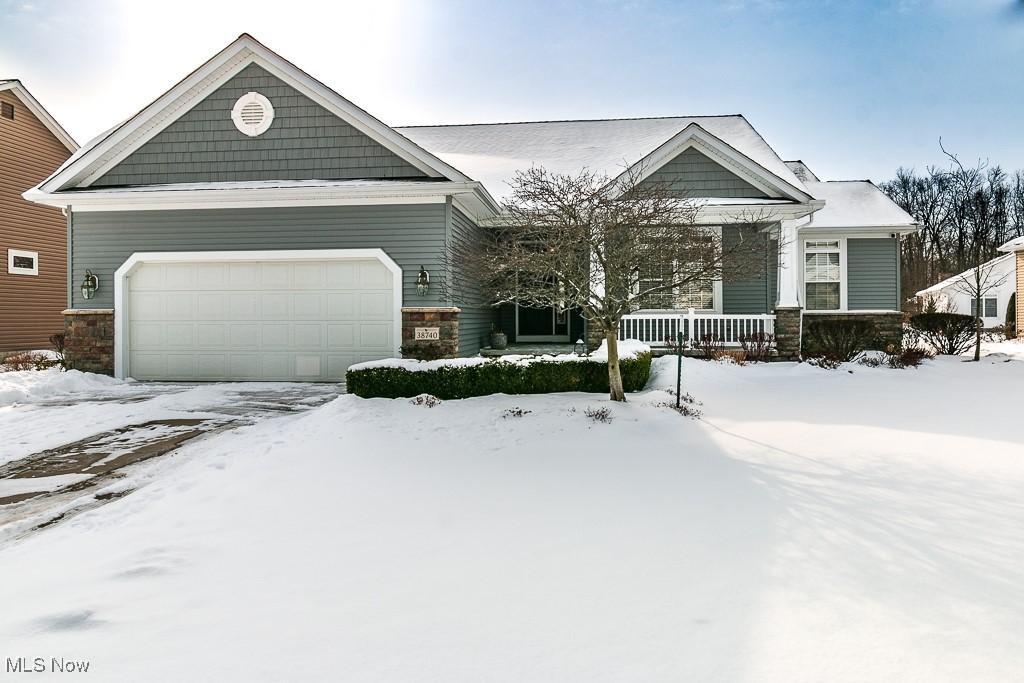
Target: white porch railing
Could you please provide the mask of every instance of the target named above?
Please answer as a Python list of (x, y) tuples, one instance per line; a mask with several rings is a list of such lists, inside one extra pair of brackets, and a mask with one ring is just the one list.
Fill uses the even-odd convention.
[(623, 316), (619, 331), (619, 340), (635, 339), (646, 343), (652, 347), (666, 347), (682, 331), (684, 340), (690, 344), (710, 334), (723, 341), (726, 346), (739, 346), (742, 337), (760, 333), (774, 334), (775, 315), (765, 314), (744, 315), (740, 314), (710, 314), (690, 310), (649, 313), (636, 313)]

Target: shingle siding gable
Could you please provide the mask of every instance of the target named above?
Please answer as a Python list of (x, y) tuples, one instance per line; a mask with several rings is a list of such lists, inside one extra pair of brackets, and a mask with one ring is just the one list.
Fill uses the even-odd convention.
[[(173, 123), (127, 157), (92, 185), (96, 187), (174, 183), (269, 180), (387, 178), (425, 178), (424, 173), (256, 64), (250, 64)], [(250, 91), (260, 92), (271, 101), (275, 112), (274, 122), (266, 132), (256, 137), (248, 137), (237, 130), (231, 119), (231, 110), (238, 98)]]
[(690, 147), (652, 173), (644, 182), (649, 183), (664, 183), (671, 189), (682, 195), (697, 197), (731, 197), (764, 198), (768, 196), (763, 192), (696, 149)]

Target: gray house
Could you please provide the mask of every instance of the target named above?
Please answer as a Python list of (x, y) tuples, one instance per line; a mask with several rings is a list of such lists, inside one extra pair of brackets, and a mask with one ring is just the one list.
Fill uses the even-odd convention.
[(587, 334), (586, 323), (572, 312), (456, 301), (439, 284), (448, 276), (454, 244), (477, 237), (489, 221), (500, 220), (500, 201), (514, 172), (534, 164), (570, 174), (584, 167), (614, 176), (633, 163), (653, 180), (669, 182), (701, 203), (700, 220), (729, 240), (751, 228), (744, 215), (761, 217), (751, 236), (764, 241), (767, 267), (761, 277), (702, 282), (643, 302), (623, 323), (622, 335), (658, 344), (671, 328), (693, 336), (712, 331), (734, 344), (744, 330), (775, 331), (784, 355), (798, 353), (803, 319), (809, 316), (869, 316), (883, 326), (899, 316), (899, 235), (915, 230), (914, 221), (868, 181), (820, 182), (802, 162), (784, 162), (741, 115), (390, 128), (245, 33), (146, 108), (87, 144), (25, 198), (66, 210), (69, 242), (68, 309), (65, 313), (68, 355), (77, 367), (140, 379), (195, 380), (327, 380), (340, 378), (353, 362), (399, 355), (403, 346), (440, 342), (451, 355), (475, 355), (497, 324), (516, 342), (566, 342)]

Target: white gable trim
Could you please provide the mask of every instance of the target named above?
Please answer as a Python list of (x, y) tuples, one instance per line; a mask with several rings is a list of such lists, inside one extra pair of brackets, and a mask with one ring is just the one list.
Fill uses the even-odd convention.
[(779, 177), (709, 132), (696, 123), (690, 123), (685, 128), (621, 174), (612, 183), (616, 183), (625, 180), (630, 173), (636, 173), (638, 181), (645, 179), (686, 150), (692, 147), (771, 197), (784, 197), (800, 202), (809, 202), (812, 198), (810, 194)]
[(49, 131), (71, 152), (75, 152), (79, 148), (77, 143), (24, 87), (19, 81), (13, 80), (6, 83), (0, 83), (0, 91), (10, 90)]
[(87, 187), (172, 123), (202, 99), (250, 64), (257, 64), (382, 145), (430, 177), (445, 178), (460, 182), (470, 180), (467, 176), (420, 147), (261, 44), (249, 35), (243, 35), (133, 117), (118, 127), (79, 158), (40, 184), (39, 188), (45, 192), (53, 192), (70, 187)]

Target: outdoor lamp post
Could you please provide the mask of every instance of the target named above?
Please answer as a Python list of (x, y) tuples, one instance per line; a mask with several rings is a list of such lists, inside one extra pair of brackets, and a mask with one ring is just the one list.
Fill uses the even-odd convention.
[(416, 280), (417, 292), (420, 296), (426, 296), (429, 291), (430, 283), (430, 277), (428, 272), (421, 266)]
[(81, 285), (81, 291), (83, 298), (87, 300), (92, 299), (99, 287), (98, 277), (89, 270), (87, 269)]

